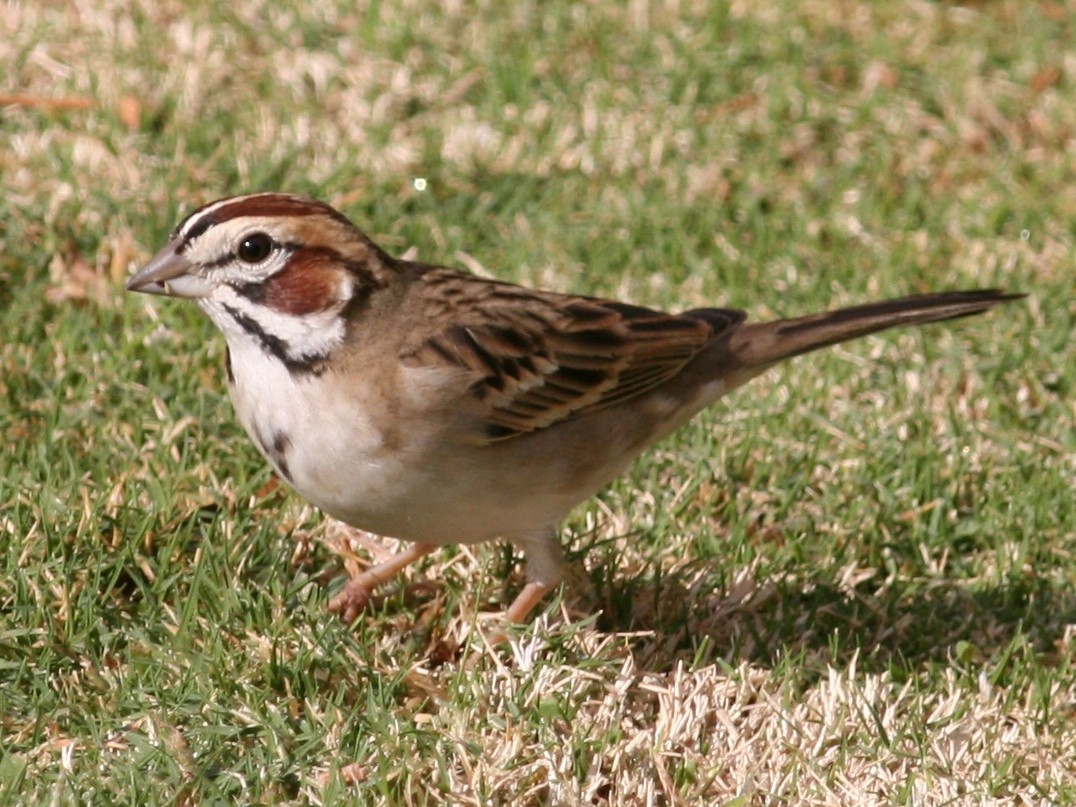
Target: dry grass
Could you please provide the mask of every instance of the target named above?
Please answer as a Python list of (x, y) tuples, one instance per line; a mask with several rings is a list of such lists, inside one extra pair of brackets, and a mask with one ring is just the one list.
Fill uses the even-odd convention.
[[(189, 4), (183, 2), (4, 3), (0, 23), (3, 200), (0, 206), (0, 464), (0, 795), (19, 803), (721, 804), (1076, 804), (1076, 586), (1074, 268), (1076, 77), (1070, 3), (787, 2), (447, 3)], [(309, 192), (339, 204), (387, 248), (535, 284), (671, 307), (724, 303), (769, 316), (938, 287), (1002, 285), (1032, 292), (1027, 304), (946, 328), (877, 339), (798, 362), (692, 424), (569, 520), (564, 540), (578, 567), (577, 585), (501, 651), (485, 647), (482, 626), (521, 585), (514, 559), (497, 548), (458, 549), (431, 558), (352, 629), (325, 615), (326, 589), (339, 584), (339, 533), (278, 487), (235, 426), (220, 385), (221, 340), (193, 310), (122, 296), (121, 281), (187, 209), (216, 195), (264, 188)], [(361, 557), (392, 547), (372, 540)]]

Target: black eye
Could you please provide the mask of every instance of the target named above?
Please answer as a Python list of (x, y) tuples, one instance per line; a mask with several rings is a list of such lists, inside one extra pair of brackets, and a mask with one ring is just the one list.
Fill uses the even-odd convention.
[(273, 242), (268, 234), (261, 232), (256, 232), (243, 238), (238, 247), (237, 252), (238, 258), (245, 263), (254, 264), (259, 263), (269, 256), (273, 248)]

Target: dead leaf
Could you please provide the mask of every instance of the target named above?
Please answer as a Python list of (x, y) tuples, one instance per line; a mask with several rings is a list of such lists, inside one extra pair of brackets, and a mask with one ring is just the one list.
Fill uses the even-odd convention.
[(92, 108), (94, 104), (92, 100), (86, 98), (64, 97), (55, 98), (51, 97), (12, 93), (0, 93), (0, 106), (11, 105), (53, 110), (79, 110)]
[(129, 130), (136, 131), (141, 128), (141, 102), (134, 96), (127, 95), (121, 97), (117, 104), (117, 111), (119, 119)]
[[(338, 774), (342, 783), (347, 786), (352, 786), (366, 780), (368, 775), (364, 767), (358, 763), (351, 763), (342, 767), (338, 770)], [(316, 775), (316, 780), (320, 788), (326, 787), (332, 779), (332, 771), (324, 771)]]
[(1061, 72), (1059, 68), (1054, 66), (1041, 69), (1034, 74), (1030, 81), (1030, 87), (1033, 93), (1038, 94), (1048, 88), (1056, 85), (1060, 80), (1061, 76)]

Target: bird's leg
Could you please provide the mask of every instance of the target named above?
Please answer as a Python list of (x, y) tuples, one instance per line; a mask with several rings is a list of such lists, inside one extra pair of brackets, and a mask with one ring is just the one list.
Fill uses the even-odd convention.
[(544, 597), (564, 577), (564, 560), (555, 528), (549, 528), (531, 536), (512, 539), (514, 543), (525, 552), (528, 582), (503, 615), (497, 628), (485, 637), (490, 647), (508, 641), (508, 634), (505, 630), (506, 624), (518, 624), (523, 622)]
[(551, 585), (536, 581), (532, 581), (527, 583), (523, 589), (505, 612), (505, 620), (510, 623), (516, 624), (524, 622), (528, 615), (542, 600), (552, 587)]
[(555, 528), (548, 528), (532, 536), (513, 540), (522, 549), (526, 557), (528, 582), (506, 611), (505, 618), (509, 623), (522, 623), (549, 591), (559, 583), (564, 576), (564, 563), (562, 551)]
[(339, 614), (342, 621), (349, 624), (354, 621), (370, 601), (371, 596), (376, 588), (396, 575), (408, 565), (440, 548), (436, 545), (416, 543), (384, 561), (376, 564), (349, 580), (342, 591), (331, 599), (328, 607), (330, 611)]

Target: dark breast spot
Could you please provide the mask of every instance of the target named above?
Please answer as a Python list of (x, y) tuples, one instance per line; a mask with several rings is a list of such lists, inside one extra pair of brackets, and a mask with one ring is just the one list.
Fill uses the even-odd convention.
[(291, 478), (288, 462), (288, 456), (292, 447), (292, 441), (285, 431), (277, 431), (273, 436), (270, 455), (282, 475), (290, 482)]
[(292, 441), (286, 432), (282, 431), (274, 432), (271, 440), (266, 439), (265, 434), (255, 426), (255, 438), (262, 451), (273, 464), (286, 481), (291, 482), (292, 478), (290, 473), (288, 459), (292, 445)]
[(282, 431), (279, 431), (274, 434), (272, 446), (272, 450), (274, 454), (285, 455), (290, 451), (292, 444), (291, 440), (287, 433)]

